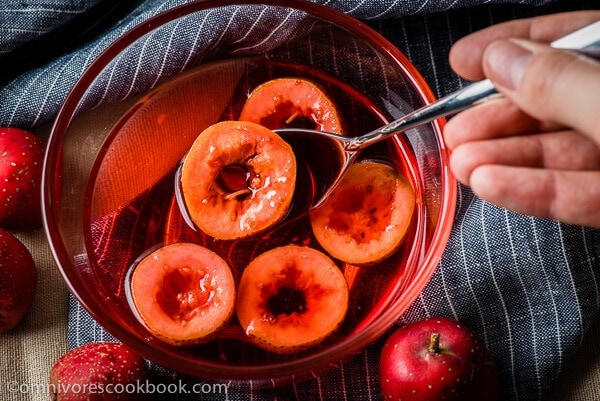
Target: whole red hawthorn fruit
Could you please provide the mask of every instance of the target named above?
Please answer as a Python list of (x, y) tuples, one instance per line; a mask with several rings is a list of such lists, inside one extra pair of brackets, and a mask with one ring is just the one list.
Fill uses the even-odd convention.
[(147, 371), (144, 359), (122, 343), (110, 342), (98, 342), (88, 344), (72, 349), (57, 360), (50, 371), (50, 396), (53, 401), (100, 401), (133, 400), (144, 399), (144, 394), (136, 394), (137, 383), (145, 376)]
[(45, 143), (37, 135), (18, 128), (0, 128), (0, 226), (9, 229), (19, 229), (26, 230), (36, 228), (41, 225), (41, 191), (40, 187), (45, 149)]
[(31, 305), (33, 301), (37, 284), (37, 271), (33, 257), (25, 245), (9, 232), (0, 228), (0, 332), (8, 331), (19, 323)]
[(380, 361), (380, 385), (384, 400), (421, 401), (456, 400), (483, 401), (493, 401), (498, 399), (499, 385), (495, 366), (489, 354), (472, 332), (455, 320), (443, 317), (433, 317), (406, 325), (393, 332), (383, 346)]

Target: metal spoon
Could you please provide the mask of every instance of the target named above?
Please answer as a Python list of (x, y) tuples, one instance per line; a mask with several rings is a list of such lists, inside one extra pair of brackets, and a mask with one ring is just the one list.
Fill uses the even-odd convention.
[[(325, 180), (311, 207), (316, 208), (327, 198), (338, 184), (349, 167), (356, 159), (360, 151), (371, 145), (407, 130), (432, 121), (438, 118), (450, 115), (486, 101), (492, 98), (501, 96), (495, 89), (491, 81), (483, 80), (471, 84), (432, 103), (418, 109), (384, 126), (364, 135), (350, 138), (322, 131), (300, 128), (288, 128), (274, 130), (293, 146), (300, 146), (324, 152), (328, 158), (332, 158), (333, 171), (326, 177), (318, 177)], [(552, 47), (575, 51), (600, 59), (600, 20), (563, 37), (551, 43)]]

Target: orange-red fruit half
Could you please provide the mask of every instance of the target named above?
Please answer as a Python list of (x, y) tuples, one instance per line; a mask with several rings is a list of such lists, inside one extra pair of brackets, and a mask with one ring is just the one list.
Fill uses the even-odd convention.
[(334, 103), (319, 86), (305, 79), (295, 78), (278, 78), (263, 83), (253, 90), (246, 101), (241, 112), (239, 120), (252, 121), (271, 129), (288, 128), (308, 128), (341, 134), (343, 130), (337, 109)]
[(236, 121), (223, 121), (208, 127), (196, 139), (184, 160), (181, 175), (181, 185), (185, 206), (192, 221), (203, 232), (218, 239), (228, 240), (240, 238), (255, 234), (272, 226), (285, 216), (292, 202), (296, 180), (296, 159), (290, 145), (274, 132), (256, 123)]
[(189, 345), (201, 343), (210, 340), (230, 321), (235, 309), (235, 282), (229, 266), (222, 258), (212, 251), (199, 245), (190, 243), (176, 243), (159, 248), (143, 258), (131, 271), (129, 281), (129, 297), (140, 319), (153, 335), (165, 342), (175, 345)]
[(282, 354), (294, 353), (319, 344), (337, 329), (345, 317), (348, 306), (348, 286), (340, 269), (328, 256), (315, 249), (293, 245), (287, 245), (267, 251), (256, 258), (245, 269), (240, 281), (236, 307), (238, 320), (251, 341), (266, 350)]
[(352, 165), (328, 199), (319, 207), (311, 211), (310, 216), (313, 232), (319, 243), (332, 257), (351, 264), (367, 264), (380, 261), (391, 255), (401, 244), (409, 228), (415, 207), (415, 194), (409, 181), (390, 165), (378, 162), (367, 161)]

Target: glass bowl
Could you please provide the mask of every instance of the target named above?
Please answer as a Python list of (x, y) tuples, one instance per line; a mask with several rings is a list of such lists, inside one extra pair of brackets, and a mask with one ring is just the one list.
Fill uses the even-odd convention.
[[(269, 79), (286, 76), (309, 78), (324, 87), (339, 106), (348, 135), (359, 135), (435, 99), (419, 72), (397, 48), (363, 23), (327, 7), (300, 1), (221, 1), (196, 1), (163, 12), (128, 31), (105, 50), (83, 73), (66, 98), (51, 132), (44, 172), (43, 205), (46, 232), (58, 266), (73, 295), (99, 324), (115, 337), (158, 365), (197, 377), (226, 380), (283, 383), (326, 368), (368, 346), (390, 328), (418, 296), (433, 273), (445, 247), (454, 217), (456, 184), (447, 166), (447, 152), (441, 138), (442, 120), (414, 129), (363, 152), (362, 158), (381, 159), (398, 167), (411, 183), (416, 195), (416, 207), (411, 227), (399, 251), (376, 266), (359, 267), (337, 261), (351, 289), (348, 316), (337, 331), (318, 346), (289, 355), (273, 354), (248, 343), (234, 319), (221, 335), (204, 345), (179, 347), (156, 339), (135, 314), (128, 301), (126, 283), (129, 269), (140, 256), (161, 244), (182, 241), (199, 243), (220, 254), (233, 265), (237, 281), (244, 265), (261, 250), (292, 242), (317, 246), (311, 234), (295, 223), (244, 241), (216, 241), (189, 227), (177, 202), (177, 167), (201, 130), (220, 120), (237, 118), (240, 105), (253, 87)], [(298, 155), (299, 166), (317, 153)], [(302, 212), (294, 212), (296, 220), (303, 220)]]

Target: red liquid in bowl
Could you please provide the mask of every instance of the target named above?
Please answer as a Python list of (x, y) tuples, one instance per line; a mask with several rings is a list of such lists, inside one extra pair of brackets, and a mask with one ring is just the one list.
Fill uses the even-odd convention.
[[(370, 101), (347, 85), (318, 70), (298, 65), (275, 63), (262, 59), (236, 59), (200, 67), (164, 84), (137, 101), (114, 127), (93, 170), (88, 190), (90, 231), (88, 245), (97, 259), (90, 261), (104, 291), (112, 297), (124, 314), (134, 314), (126, 297), (127, 273), (138, 258), (160, 245), (178, 242), (193, 242), (213, 250), (228, 262), (238, 281), (245, 266), (254, 258), (266, 250), (291, 243), (310, 246), (322, 250), (312, 234), (307, 210), (318, 189), (319, 177), (328, 172), (331, 155), (319, 154), (318, 147), (309, 145), (295, 147), (298, 169), (297, 187), (292, 208), (285, 219), (272, 229), (252, 237), (233, 241), (215, 240), (190, 226), (177, 199), (177, 174), (179, 163), (198, 134), (209, 125), (220, 120), (236, 120), (249, 92), (262, 82), (279, 77), (303, 77), (319, 84), (338, 106), (348, 136), (361, 135), (385, 123), (387, 118)], [(403, 244), (394, 255), (374, 266), (358, 267), (338, 262), (347, 279), (350, 290), (350, 304), (346, 318), (339, 330), (321, 345), (302, 352), (309, 354), (365, 328), (395, 299), (402, 295), (402, 289), (411, 279), (421, 254), (425, 228), (421, 192), (412, 155), (406, 153), (398, 140), (388, 140), (369, 148), (361, 154), (361, 159), (373, 159), (392, 164), (411, 181), (417, 196), (417, 205), (411, 227)], [(216, 363), (252, 366), (283, 362), (299, 355), (277, 355), (262, 350), (247, 342), (243, 331), (235, 319), (216, 339), (202, 345), (178, 348), (175, 352)], [(159, 347), (175, 349), (153, 338), (140, 322), (137, 334)]]

